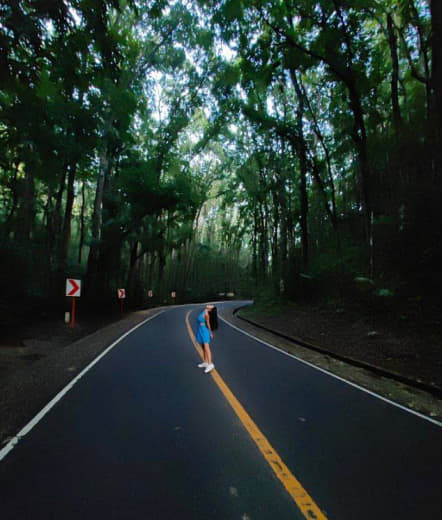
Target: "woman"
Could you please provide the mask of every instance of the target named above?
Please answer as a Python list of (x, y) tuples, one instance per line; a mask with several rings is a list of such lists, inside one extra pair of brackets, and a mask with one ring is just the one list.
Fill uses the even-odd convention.
[(214, 308), (214, 305), (210, 305), (208, 304), (203, 311), (199, 314), (197, 319), (198, 323), (198, 327), (196, 335), (196, 340), (202, 345), (203, 349), (203, 353), (204, 361), (197, 366), (201, 368), (205, 368), (204, 372), (207, 373), (214, 369), (214, 364), (212, 363), (212, 359), (210, 347), (210, 342), (213, 337), (213, 335), (210, 324), (210, 320), (209, 311)]

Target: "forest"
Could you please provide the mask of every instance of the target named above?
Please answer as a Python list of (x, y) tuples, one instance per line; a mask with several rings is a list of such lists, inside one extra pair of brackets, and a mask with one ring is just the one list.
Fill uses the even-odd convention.
[(367, 307), (391, 305), (410, 309), (440, 306), (442, 249), (442, 2), (430, 0), (0, 0), (0, 268), (1, 305), (27, 300), (43, 305), (64, 302), (66, 278), (82, 279), (82, 300), (114, 305), (118, 288), (125, 287), (129, 306), (135, 308), (169, 301), (173, 290), (178, 303), (220, 298), (229, 293), (242, 298), (268, 298), (283, 303), (301, 300), (356, 301)]

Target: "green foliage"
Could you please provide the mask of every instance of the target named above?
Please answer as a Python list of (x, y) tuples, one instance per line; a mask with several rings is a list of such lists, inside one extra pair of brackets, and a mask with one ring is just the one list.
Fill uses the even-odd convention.
[(442, 286), (440, 273), (441, 249), (439, 158), (440, 139), (432, 112), (440, 87), (434, 77), (429, 2), (354, 0), (334, 3), (328, 0), (187, 2), (102, 0), (95, 4), (89, 0), (41, 2), (0, 0), (2, 55), (0, 85), (0, 182), (2, 241), (8, 265), (18, 264), (26, 281), (29, 271), (27, 251), (44, 259), (38, 267), (43, 282), (31, 291), (42, 294), (55, 290), (67, 270), (85, 274), (98, 293), (124, 281), (134, 289), (153, 283), (163, 298), (173, 284), (190, 298), (208, 298), (228, 289), (259, 294), (272, 303), (295, 296), (347, 294), (381, 304), (419, 293), (426, 300)]
[(243, 16), (243, 9), (242, 2), (238, 0), (225, 0), (215, 14), (214, 18), (214, 22), (218, 23), (222, 25), (228, 24), (233, 22), (237, 20), (241, 20)]

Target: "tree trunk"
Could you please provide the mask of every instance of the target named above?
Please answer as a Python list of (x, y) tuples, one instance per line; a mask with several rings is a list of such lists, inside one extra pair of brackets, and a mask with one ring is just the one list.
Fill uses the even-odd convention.
[(138, 256), (138, 264), (136, 272), (135, 284), (133, 296), (133, 304), (137, 307), (144, 306), (146, 302), (147, 297), (146, 284), (145, 285), (146, 278), (147, 252), (145, 252)]
[(148, 290), (152, 290), (153, 292), (153, 280), (155, 265), (156, 260), (156, 256), (154, 251), (150, 252), (150, 257), (148, 265), (148, 269), (147, 282)]
[(35, 191), (34, 176), (29, 166), (26, 170), (24, 181), (21, 205), (20, 204), (19, 218), (17, 232), (17, 238), (25, 244), (29, 243), (31, 237), (31, 233), (34, 225), (35, 213)]
[(258, 279), (258, 253), (257, 249), (258, 239), (258, 214), (257, 205), (255, 205), (254, 212), (254, 220), (252, 240), (252, 274), (253, 278), (257, 283)]
[(126, 284), (127, 292), (132, 295), (134, 294), (134, 280), (135, 268), (138, 257), (138, 247), (139, 243), (136, 239), (132, 244), (130, 250), (130, 257), (128, 275)]
[[(372, 239), (371, 220), (372, 212), (370, 196), (370, 170), (367, 153), (367, 138), (360, 93), (357, 86), (357, 77), (354, 71), (351, 67), (355, 59), (355, 54), (351, 44), (351, 39), (349, 35), (350, 29), (345, 21), (345, 17), (338, 2), (333, 1), (342, 26), (344, 30), (343, 34), (346, 50), (346, 66), (342, 67), (338, 65), (332, 56), (324, 55), (315, 52), (303, 46), (297, 42), (291, 34), (285, 34), (286, 42), (290, 45), (303, 52), (315, 59), (328, 65), (330, 69), (336, 76), (347, 87), (349, 94), (349, 105), (353, 115), (354, 123), (354, 129), (352, 137), (356, 147), (358, 158), (361, 194), (361, 198), (363, 209), (363, 217), (365, 236), (365, 241), (368, 247), (370, 260), (372, 257)], [(369, 271), (372, 271), (372, 263), (369, 259)]]
[(275, 186), (272, 188), (273, 208), (273, 219), (272, 226), (273, 226), (271, 243), (272, 259), (271, 269), (272, 275), (273, 283), (278, 283), (279, 267), (279, 248), (278, 231), (280, 231), (280, 218), (278, 196), (277, 190)]
[(265, 217), (262, 206), (259, 202), (257, 205), (256, 236), (258, 252), (257, 273), (258, 279), (264, 279), (267, 271), (267, 263), (266, 254), (267, 250), (266, 246), (267, 236), (265, 232)]
[(424, 33), (418, 10), (414, 0), (410, 0), (409, 6), (414, 16), (414, 27), (417, 31), (419, 43), (419, 49), (424, 69), (424, 75), (422, 79), (425, 86), (426, 98), (427, 119), (431, 121), (432, 101), (432, 85), (429, 59), (427, 43)]
[(85, 232), (85, 219), (84, 215), (85, 211), (85, 187), (86, 183), (83, 181), (82, 185), (81, 194), (81, 201), (80, 224), (80, 237), (78, 251), (78, 263), (81, 264), (82, 260), (82, 253), (84, 244)]
[(346, 83), (349, 91), (350, 105), (354, 116), (353, 139), (355, 143), (358, 155), (359, 176), (360, 180), (361, 199), (363, 208), (363, 219), (364, 223), (365, 239), (368, 249), (368, 268), (369, 276), (373, 276), (373, 268), (374, 264), (373, 251), (372, 219), (373, 219), (371, 203), (370, 169), (367, 152), (367, 139), (366, 130), (360, 96), (355, 84), (355, 80), (351, 79)]
[(280, 270), (279, 293), (283, 302), (285, 302), (287, 298), (287, 284), (288, 266), (287, 243), (287, 224), (288, 220), (287, 209), (286, 191), (285, 172), (285, 142), (282, 138), (281, 149), (281, 160), (276, 168), (278, 175), (278, 191), (279, 195), (280, 217)]
[[(114, 149), (109, 154), (109, 160), (107, 173), (104, 180), (102, 192), (101, 223), (100, 239), (98, 245), (98, 261), (99, 267), (95, 278), (98, 290), (105, 294), (109, 287), (111, 281), (120, 281), (117, 283), (122, 284), (123, 280), (121, 272), (121, 259), (127, 233), (122, 233), (119, 223), (119, 206), (117, 202), (119, 196), (116, 187), (116, 183), (118, 172), (115, 159), (118, 152)], [(131, 229), (137, 234), (137, 224)]]
[(263, 204), (259, 203), (258, 205), (259, 209), (260, 221), (258, 236), (259, 244), (259, 276), (266, 280), (268, 273), (269, 242), (269, 234), (268, 230), (269, 224), (269, 210), (267, 204)]
[(303, 270), (308, 272), (309, 262), (309, 248), (308, 225), (308, 205), (307, 182), (307, 148), (304, 133), (303, 119), (305, 110), (304, 99), (303, 93), (296, 75), (296, 71), (290, 70), (291, 79), (297, 95), (298, 100), (297, 113), (297, 126), (299, 145), (296, 150), (298, 154), (300, 167), (300, 192), (301, 210), (300, 215), (301, 237), (302, 248)]
[(392, 16), (389, 12), (387, 16), (387, 27), (388, 39), (392, 64), (391, 91), (391, 96), (393, 115), (393, 122), (396, 134), (396, 136), (399, 136), (401, 125), (401, 116), (398, 91), (399, 75), (399, 66), (397, 42)]
[(164, 251), (162, 247), (161, 247), (158, 252), (158, 285), (159, 297), (162, 301), (167, 295), (167, 288), (163, 288), (164, 278), (164, 269), (166, 264), (166, 260)]
[(300, 188), (301, 210), (300, 216), (301, 236), (302, 247), (303, 269), (304, 271), (308, 271), (309, 265), (309, 249), (308, 226), (308, 198), (306, 186), (306, 168), (303, 166), (301, 166), (300, 171)]
[[(54, 298), (60, 297), (60, 286), (59, 263), (62, 240), (62, 212), (63, 196), (65, 188), (67, 171), (67, 164), (63, 164), (59, 185), (55, 197), (55, 203), (54, 207), (48, 208), (48, 214), (46, 230), (47, 235), (48, 274), (50, 282), (50, 292)], [(48, 205), (53, 196), (50, 192), (48, 199)]]
[(434, 104), (435, 144), (434, 148), (435, 162), (435, 169), (439, 179), (442, 177), (442, 4), (441, 0), (431, 0), (432, 30), (432, 84), (434, 95)]
[(18, 207), (18, 203), (19, 199), (18, 197), (17, 182), (19, 170), (19, 162), (14, 169), (14, 175), (10, 183), (10, 188), (12, 196), (12, 203), (7, 216), (2, 235), (2, 239), (6, 239), (9, 235), (12, 229), (12, 225), (13, 219)]
[(59, 267), (59, 272), (64, 275), (66, 275), (66, 266), (69, 249), (69, 245), (71, 236), (71, 229), (72, 211), (74, 199), (74, 185), (76, 170), (76, 165), (71, 165), (68, 169), (67, 196), (66, 201), (63, 231), (62, 247), (60, 248)]
[(101, 235), (102, 219), (102, 210), (104, 190), (106, 179), (109, 174), (109, 158), (107, 152), (107, 148), (100, 153), (97, 182), (91, 228), (91, 241), (88, 259), (87, 274), (91, 290), (96, 289), (96, 279), (99, 267), (99, 252), (100, 250), (99, 243)]
[(196, 235), (198, 227), (198, 223), (201, 211), (201, 208), (199, 208), (194, 215), (193, 220), (192, 234), (191, 238), (187, 240), (187, 253), (185, 259), (184, 265), (184, 269), (181, 286), (182, 290), (182, 294), (186, 294), (189, 279), (192, 267), (194, 263), (195, 252), (196, 244)]
[(62, 224), (62, 215), (61, 217), (62, 210), (63, 194), (65, 189), (67, 170), (67, 163), (63, 167), (59, 188), (57, 192), (55, 208), (54, 217), (54, 233), (56, 238), (61, 234)]
[(310, 102), (301, 80), (300, 85), (302, 94), (311, 116), (313, 120), (313, 129), (317, 137), (324, 152), (327, 166), (328, 179), (328, 183), (330, 191), (330, 204), (329, 202), (325, 188), (325, 184), (322, 179), (314, 155), (313, 158), (313, 166), (312, 171), (314, 179), (316, 182), (323, 198), (325, 209), (329, 217), (336, 236), (337, 251), (340, 258), (342, 253), (339, 225), (336, 201), (336, 192), (331, 163), (330, 153), (319, 126), (317, 119)]

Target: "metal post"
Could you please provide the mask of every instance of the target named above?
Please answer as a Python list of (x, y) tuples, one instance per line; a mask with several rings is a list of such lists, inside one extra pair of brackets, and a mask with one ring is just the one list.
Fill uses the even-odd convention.
[(71, 321), (71, 328), (74, 328), (75, 324), (75, 318), (76, 302), (75, 304), (76, 298), (74, 297), (72, 297), (72, 304)]

